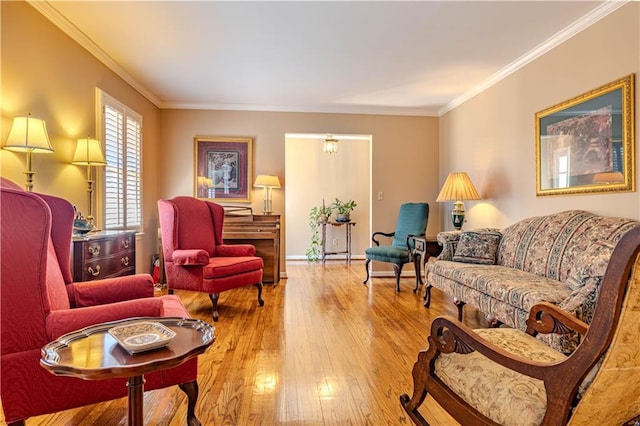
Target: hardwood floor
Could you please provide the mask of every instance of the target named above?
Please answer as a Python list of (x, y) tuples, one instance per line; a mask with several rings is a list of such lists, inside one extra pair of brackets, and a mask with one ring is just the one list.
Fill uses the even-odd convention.
[[(402, 278), (400, 294), (395, 292), (395, 278), (375, 278), (365, 287), (361, 282), (365, 275), (363, 262), (310, 265), (300, 262), (292, 262), (287, 265), (288, 278), (275, 285), (264, 285), (265, 307), (259, 308), (255, 288), (251, 287), (224, 292), (220, 298), (220, 320), (216, 324), (216, 340), (206, 353), (199, 357), (199, 381), (200, 393), (196, 413), (203, 425), (407, 425), (411, 423), (401, 407), (398, 395), (412, 392), (411, 370), (419, 351), (426, 348), (429, 325), (435, 316), (444, 314), (456, 316), (456, 308), (438, 289), (433, 291), (431, 309), (423, 308), (421, 294), (413, 294), (414, 278)], [(127, 408), (126, 397), (117, 400), (29, 419), (26, 425), (126, 425)], [(186, 399), (183, 393), (176, 387), (145, 392), (145, 425), (184, 425), (186, 420)], [(211, 322), (211, 304), (206, 293), (176, 292), (194, 317)], [(433, 425), (457, 424), (428, 399), (421, 410)], [(465, 322), (472, 326), (487, 326), (482, 316), (468, 306), (465, 310)]]

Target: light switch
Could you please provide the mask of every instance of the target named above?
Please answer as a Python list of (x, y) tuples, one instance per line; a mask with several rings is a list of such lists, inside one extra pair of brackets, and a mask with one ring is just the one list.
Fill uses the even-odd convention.
[(383, 192), (381, 191), (380, 190), (377, 194), (377, 199), (379, 200), (383, 200)]

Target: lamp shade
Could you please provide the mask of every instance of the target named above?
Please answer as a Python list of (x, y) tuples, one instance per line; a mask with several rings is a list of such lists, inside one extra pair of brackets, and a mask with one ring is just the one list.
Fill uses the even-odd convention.
[(277, 176), (267, 175), (258, 175), (255, 181), (254, 186), (260, 187), (264, 187), (279, 188), (281, 187), (279, 179)]
[(51, 153), (53, 152), (47, 132), (45, 121), (30, 116), (15, 117), (7, 139), (3, 148), (11, 151), (22, 152)]
[(105, 166), (106, 164), (105, 158), (99, 141), (94, 139), (87, 138), (83, 139), (78, 139), (75, 152), (72, 160), (72, 164), (78, 165), (101, 166)]
[(470, 200), (480, 200), (478, 193), (466, 172), (455, 172), (449, 174), (436, 200), (438, 202)]

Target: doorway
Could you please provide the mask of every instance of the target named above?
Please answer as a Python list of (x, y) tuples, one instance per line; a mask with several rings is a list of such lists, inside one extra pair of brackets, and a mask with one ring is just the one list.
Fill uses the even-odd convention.
[[(343, 201), (354, 200), (357, 206), (351, 214), (351, 221), (357, 223), (352, 229), (351, 251), (353, 260), (364, 259), (364, 250), (369, 247), (369, 238), (371, 234), (371, 177), (372, 135), (331, 134), (337, 141), (338, 151), (331, 154), (324, 152), (323, 145), (329, 134), (314, 134), (286, 133), (285, 138), (285, 177), (287, 188), (285, 203), (286, 219), (285, 227), (286, 243), (285, 260), (307, 260), (305, 253), (309, 245), (311, 234), (309, 223), (309, 212), (315, 206), (330, 205), (336, 197)], [(346, 246), (346, 234), (343, 227), (328, 226), (327, 231), (327, 251), (342, 251)], [(344, 259), (344, 255), (328, 256), (328, 259)]]

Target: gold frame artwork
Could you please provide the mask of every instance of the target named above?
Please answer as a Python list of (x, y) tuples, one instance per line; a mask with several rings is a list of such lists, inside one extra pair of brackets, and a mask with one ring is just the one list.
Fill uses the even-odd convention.
[(634, 73), (535, 114), (536, 136), (536, 196), (616, 192), (634, 192), (635, 186)]
[(194, 194), (197, 198), (210, 200), (216, 202), (251, 202), (252, 170), (252, 137), (244, 137), (195, 136), (195, 157)]

